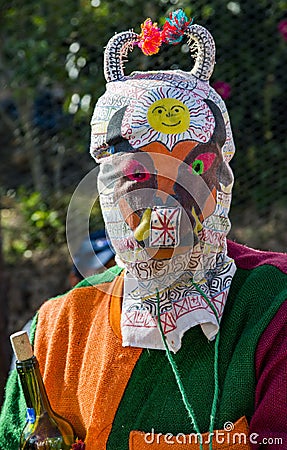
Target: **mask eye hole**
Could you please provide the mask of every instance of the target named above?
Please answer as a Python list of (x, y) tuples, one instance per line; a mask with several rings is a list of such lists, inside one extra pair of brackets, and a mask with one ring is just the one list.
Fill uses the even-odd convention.
[(135, 160), (132, 160), (127, 163), (123, 170), (124, 175), (130, 180), (133, 181), (141, 182), (148, 181), (150, 177), (151, 176), (149, 172), (143, 164)]
[(190, 164), (189, 169), (190, 172), (195, 175), (200, 175), (207, 171), (212, 165), (216, 157), (216, 154), (211, 152), (206, 152), (208, 153), (203, 153), (197, 156), (195, 160)]
[(202, 160), (198, 159), (197, 159), (195, 160), (194, 160), (191, 166), (192, 168), (192, 173), (196, 175), (201, 175), (204, 171), (204, 164)]

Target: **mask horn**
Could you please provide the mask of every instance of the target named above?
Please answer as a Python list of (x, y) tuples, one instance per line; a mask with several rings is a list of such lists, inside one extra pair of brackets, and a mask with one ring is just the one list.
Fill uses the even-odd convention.
[[(190, 25), (185, 32), (188, 38), (188, 44), (192, 54), (196, 53), (194, 68), (190, 71), (194, 76), (203, 81), (208, 81), (210, 78), (213, 72), (215, 61), (215, 44), (213, 38), (206, 28), (199, 25)], [(132, 31), (125, 31), (117, 34), (109, 40), (104, 55), (104, 73), (107, 82), (119, 81), (125, 79), (124, 68), (124, 59), (126, 59), (129, 51), (133, 50), (134, 45), (138, 40), (139, 36)]]
[(105, 77), (107, 82), (119, 81), (125, 78), (124, 71), (124, 58), (127, 58), (128, 51), (132, 50), (135, 42), (138, 40), (138, 35), (131, 31), (127, 31), (116, 34), (113, 38), (112, 37), (109, 41), (105, 50), (104, 57), (104, 71)]
[(188, 37), (188, 44), (190, 48), (192, 55), (196, 53), (195, 59), (195, 63), (193, 68), (190, 73), (202, 81), (208, 81), (212, 75), (215, 63), (215, 45), (214, 40), (212, 36), (207, 29), (199, 25), (195, 24), (189, 26), (185, 33)]

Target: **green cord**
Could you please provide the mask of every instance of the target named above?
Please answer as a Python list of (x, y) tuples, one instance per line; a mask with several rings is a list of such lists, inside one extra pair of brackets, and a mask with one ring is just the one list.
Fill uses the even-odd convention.
[(195, 282), (191, 280), (192, 285), (194, 286), (196, 290), (200, 293), (208, 305), (212, 310), (216, 318), (218, 324), (219, 326), (219, 319), (218, 314), (215, 307), (208, 298), (204, 292), (200, 287), (198, 284), (194, 283)]
[(196, 432), (200, 438), (200, 450), (203, 450), (203, 447), (201, 435), (197, 422), (194, 411), (189, 402), (186, 394), (175, 362), (168, 347), (164, 333), (162, 327), (160, 316), (160, 299), (158, 289), (157, 291), (157, 295), (158, 315), (158, 321), (159, 327), (163, 341), (165, 346), (167, 357), (172, 369), (183, 400), (183, 402), (187, 410), (189, 416)]
[[(218, 369), (219, 349), (220, 331), (219, 327), (215, 342), (214, 363), (214, 395), (213, 399), (211, 412), (210, 417), (210, 425), (209, 429), (210, 437), (214, 429), (214, 424), (216, 413), (219, 394), (219, 386)], [(218, 314), (214, 306), (200, 287), (192, 281), (193, 285), (196, 289), (202, 296), (210, 307), (214, 313), (219, 326), (219, 319)], [(209, 445), (209, 449), (212, 450), (212, 439)]]
[[(161, 335), (165, 348), (168, 360), (171, 366), (185, 406), (187, 410), (188, 414), (191, 419), (193, 425), (196, 432), (200, 438), (200, 450), (203, 450), (203, 445), (200, 431), (196, 420), (194, 411), (188, 400), (184, 387), (181, 380), (180, 375), (173, 357), (166, 342), (166, 338), (163, 331), (160, 316), (160, 301), (159, 290), (156, 291), (157, 296), (158, 316), (158, 322)], [(214, 366), (214, 393), (210, 418), (209, 434), (210, 438), (209, 446), (209, 450), (212, 450), (212, 437), (214, 428), (214, 424), (216, 413), (219, 394), (218, 362), (219, 350), (219, 342), (220, 334), (219, 329), (215, 341)], [(192, 281), (193, 285), (196, 289), (202, 296), (215, 314), (216, 319), (219, 325), (219, 318), (216, 310), (214, 306), (210, 301), (206, 295), (199, 286)]]
[[(214, 429), (214, 424), (216, 413), (219, 394), (219, 388), (218, 367), (219, 345), (219, 339), (220, 333), (218, 329), (218, 334), (217, 334), (215, 342), (214, 363), (214, 394), (211, 413), (210, 416), (210, 425), (209, 432), (211, 437), (211, 433), (213, 433)], [(212, 450), (212, 439), (209, 445), (209, 449)]]

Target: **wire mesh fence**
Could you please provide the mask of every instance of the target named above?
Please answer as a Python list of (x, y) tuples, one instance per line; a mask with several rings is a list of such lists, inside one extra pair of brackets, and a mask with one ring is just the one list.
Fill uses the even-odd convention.
[[(8, 322), (8, 331), (13, 331), (30, 317), (44, 299), (66, 289), (70, 260), (65, 248), (65, 218), (70, 199), (78, 183), (95, 166), (89, 154), (90, 120), (94, 104), (105, 88), (103, 72), (103, 50), (113, 33), (133, 28), (139, 34), (141, 23), (148, 17), (162, 25), (169, 12), (178, 8), (184, 9), (187, 15), (210, 30), (215, 39), (217, 49), (216, 66), (210, 83), (224, 98), (230, 115), (237, 151), (232, 162), (235, 178), (231, 218), (233, 226), (231, 236), (239, 241), (259, 248), (286, 251), (287, 188), (286, 184), (287, 160), (286, 116), (287, 92), (287, 0), (258, 0), (254, 3), (247, 0), (195, 0), (191, 2), (184, 0), (72, 0), (64, 2), (49, 0), (1, 1), (0, 12), (0, 143), (1, 153), (0, 176), (1, 211), (1, 231), (4, 258), (0, 258), (1, 290), (1, 312), (0, 335)], [(127, 73), (137, 70), (152, 70), (174, 68), (190, 70), (194, 64), (185, 41), (177, 46), (164, 46), (159, 54), (146, 58), (137, 48), (131, 53), (125, 69)], [(91, 219), (91, 228), (100, 228), (102, 221), (97, 204)]]

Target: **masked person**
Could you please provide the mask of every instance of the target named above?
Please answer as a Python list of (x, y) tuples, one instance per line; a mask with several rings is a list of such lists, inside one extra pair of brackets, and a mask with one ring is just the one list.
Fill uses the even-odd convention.
[[(274, 449), (280, 439), (280, 449), (287, 449), (287, 294), (286, 255), (253, 250), (226, 240), (230, 225), (228, 217), (233, 179), (229, 163), (235, 150), (227, 111), (224, 102), (209, 84), (215, 61), (214, 39), (204, 27), (192, 24), (179, 9), (170, 15), (162, 30), (148, 20), (143, 24), (141, 36), (131, 31), (116, 34), (109, 42), (105, 52), (106, 93), (98, 100), (92, 120), (91, 152), (100, 166), (98, 182), (102, 210), (109, 237), (116, 252), (118, 265), (80, 284), (66, 295), (45, 303), (40, 309), (34, 322), (35, 348), (52, 407), (71, 422), (78, 437), (85, 441), (86, 450), (105, 449), (165, 449), (172, 445), (174, 449)], [(177, 43), (186, 35), (191, 48), (197, 47), (195, 64), (191, 72), (172, 70), (153, 72), (136, 72), (128, 76), (124, 72), (122, 58), (137, 43), (146, 54), (155, 53), (162, 42)], [(20, 430), (25, 421), (23, 397), (16, 382), (17, 374), (11, 373), (2, 414), (0, 448), (16, 449)]]

